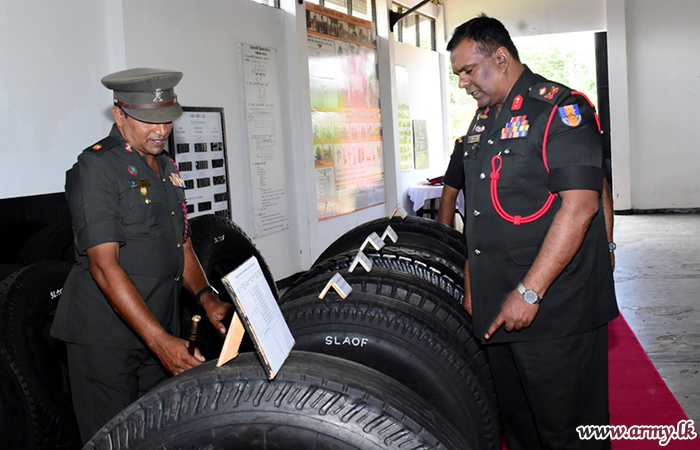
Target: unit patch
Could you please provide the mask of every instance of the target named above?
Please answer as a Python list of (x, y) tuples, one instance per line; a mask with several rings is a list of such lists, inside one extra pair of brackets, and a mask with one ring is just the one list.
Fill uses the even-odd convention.
[(568, 105), (557, 108), (562, 121), (565, 125), (572, 127), (578, 126), (581, 122), (581, 115), (578, 105)]
[(517, 116), (513, 117), (510, 121), (501, 131), (501, 139), (507, 139), (518, 138), (527, 136), (529, 128), (529, 123), (526, 114), (522, 116)]

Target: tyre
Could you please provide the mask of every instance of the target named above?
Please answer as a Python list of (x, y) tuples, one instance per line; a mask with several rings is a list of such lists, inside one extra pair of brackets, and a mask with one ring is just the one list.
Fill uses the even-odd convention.
[(7, 277), (13, 274), (19, 270), (22, 269), (22, 266), (17, 264), (0, 264), (0, 281), (4, 280)]
[[(272, 274), (264, 258), (253, 242), (240, 227), (226, 218), (215, 215), (206, 215), (193, 218), (190, 222), (192, 244), (209, 282), (219, 291), (220, 299), (232, 303), (231, 299), (221, 283), (221, 278), (236, 268), (252, 256), (256, 257), (275, 298), (279, 300), (279, 294)], [(185, 339), (189, 337), (191, 316), (198, 314), (204, 318), (200, 325), (197, 342), (197, 346), (206, 359), (217, 358), (223, 345), (224, 337), (210, 324), (202, 307), (197, 304), (194, 298), (190, 293), (183, 289), (180, 297), (181, 337)], [(250, 348), (251, 342), (246, 339), (244, 347)], [(228, 328), (229, 318), (224, 322)]]
[[(318, 258), (314, 264), (346, 251), (357, 250), (371, 233), (375, 232), (381, 236), (389, 224), (399, 237), (396, 245), (410, 248), (428, 250), (442, 255), (446, 259), (463, 268), (466, 260), (466, 248), (464, 236), (453, 228), (430, 219), (413, 216), (408, 216), (404, 219), (396, 215), (393, 219), (381, 218), (358, 226), (350, 230), (333, 242)], [(387, 238), (386, 243), (392, 242)]]
[(75, 256), (74, 243), (72, 225), (71, 221), (62, 221), (47, 226), (30, 236), (25, 242), (20, 249), (17, 256), (17, 262), (24, 266), (43, 261), (61, 261), (68, 262), (72, 264), (76, 263)]
[[(373, 267), (386, 269), (398, 272), (409, 273), (425, 280), (445, 291), (448, 296), (454, 299), (457, 303), (462, 304), (464, 296), (464, 266), (459, 267), (436, 253), (427, 250), (415, 249), (392, 245), (386, 245), (381, 250), (369, 252), (365, 251), (365, 255), (372, 261)], [(352, 250), (332, 257), (316, 264), (309, 270), (296, 279), (290, 288), (293, 288), (318, 275), (325, 273), (345, 270), (349, 268), (357, 254), (357, 250)], [(364, 270), (360, 265), (356, 270)]]
[(0, 286), (0, 345), (4, 346), (9, 360), (15, 365), (26, 386), (26, 392), (35, 408), (35, 428), (41, 431), (42, 440), (38, 443), (40, 448), (71, 449), (79, 445), (80, 441), (77, 425), (75, 421), (70, 394), (65, 348), (62, 342), (51, 337), (49, 333), (64, 283), (71, 268), (71, 264), (57, 261), (45, 261), (28, 266), (3, 280)]
[(456, 340), (440, 334), (431, 326), (429, 315), (412, 305), (400, 301), (371, 294), (353, 292), (349, 298), (320, 301), (315, 294), (282, 304), (282, 312), (296, 341), (295, 349), (332, 355), (356, 362), (379, 371), (409, 388), (429, 402), (451, 421), (473, 448), (500, 450), (500, 431), (498, 415), (482, 382)]
[[(471, 318), (460, 304), (445, 296), (444, 291), (419, 278), (409, 274), (393, 272), (385, 269), (376, 268), (369, 273), (360, 268), (351, 273), (340, 272), (354, 290), (347, 299), (351, 299), (355, 292), (373, 294), (397, 300), (413, 306), (427, 314), (426, 323), (442, 335), (451, 337), (460, 343), (460, 347), (471, 363), (491, 397), (493, 405), (497, 405), (495, 398), (495, 390), (486, 353), (482, 345), (474, 339)], [(281, 305), (299, 298), (311, 295), (319, 295), (330, 279), (336, 273), (328, 272), (311, 279), (286, 292), (281, 299)], [(339, 298), (331, 289), (326, 298)]]
[(422, 449), (467, 450), (471, 449), (455, 429), (426, 402), (405, 387), (378, 372), (355, 363), (325, 355), (293, 351), (273, 381), (268, 381), (255, 353), (241, 354), (233, 361), (219, 368), (212, 362), (201, 365), (167, 381), (128, 407), (109, 422), (85, 445), (84, 450), (144, 450), (172, 448), (244, 450), (339, 450)]
[(30, 398), (27, 394), (24, 380), (14, 364), (9, 359), (4, 348), (0, 345), (0, 432), (3, 448), (12, 449), (38, 449), (36, 441), (41, 439), (34, 435), (35, 431), (32, 424), (37, 422)]

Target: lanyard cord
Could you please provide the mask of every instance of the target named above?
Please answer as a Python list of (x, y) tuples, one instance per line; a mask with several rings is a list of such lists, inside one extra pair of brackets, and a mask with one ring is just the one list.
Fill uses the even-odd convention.
[[(497, 188), (497, 182), (500, 177), (500, 171), (502, 167), (502, 158), (500, 152), (492, 158), (492, 166), (490, 189), (492, 203), (499, 216), (517, 226), (525, 223), (529, 223), (534, 221), (545, 215), (552, 205), (556, 195), (550, 192), (547, 199), (542, 207), (536, 212), (530, 215), (523, 217), (518, 215), (514, 216), (507, 213), (502, 206), (498, 197)], [(549, 130), (556, 111), (559, 105), (555, 105), (550, 114), (545, 131), (542, 149), (542, 155), (545, 168), (548, 174), (549, 172), (546, 149)], [(583, 96), (593, 109), (594, 106), (588, 97), (583, 93), (573, 90), (571, 94)], [(601, 130), (600, 121), (597, 113), (594, 112), (599, 131)]]

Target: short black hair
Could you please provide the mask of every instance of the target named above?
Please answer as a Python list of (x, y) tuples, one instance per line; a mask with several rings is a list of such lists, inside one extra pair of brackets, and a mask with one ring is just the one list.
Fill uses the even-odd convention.
[(459, 43), (466, 39), (472, 40), (476, 43), (479, 50), (483, 55), (489, 57), (500, 47), (505, 47), (515, 60), (520, 61), (518, 52), (508, 32), (502, 23), (495, 19), (482, 14), (464, 23), (455, 29), (451, 38), (447, 45), (447, 50), (451, 52), (456, 48)]

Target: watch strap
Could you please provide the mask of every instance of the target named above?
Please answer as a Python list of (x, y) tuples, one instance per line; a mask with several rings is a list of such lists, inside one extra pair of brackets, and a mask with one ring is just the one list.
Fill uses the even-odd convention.
[(208, 293), (212, 293), (218, 295), (218, 291), (210, 285), (203, 288), (199, 291), (196, 293), (195, 298), (197, 304), (201, 306), (201, 297)]

